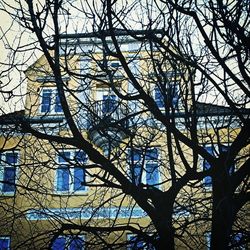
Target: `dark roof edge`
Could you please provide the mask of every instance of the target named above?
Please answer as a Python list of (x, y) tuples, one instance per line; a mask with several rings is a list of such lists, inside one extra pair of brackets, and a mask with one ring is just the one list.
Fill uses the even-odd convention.
[[(61, 34), (58, 36), (62, 39), (73, 38), (92, 38), (96, 37), (97, 38), (111, 36), (111, 34), (110, 30), (104, 30), (102, 31), (93, 32), (87, 33), (77, 33), (65, 34)], [(128, 30), (118, 29), (114, 29), (115, 35), (118, 36), (122, 36), (129, 35), (133, 36), (138, 35), (142, 35), (159, 34), (164, 34), (164, 30), (163, 29), (147, 30)]]

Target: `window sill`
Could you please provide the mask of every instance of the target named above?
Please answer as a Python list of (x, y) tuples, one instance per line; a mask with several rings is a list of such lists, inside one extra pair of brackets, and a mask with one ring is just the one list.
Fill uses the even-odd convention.
[(15, 194), (15, 192), (0, 192), (0, 196), (11, 197), (13, 197)]
[(82, 191), (54, 191), (53, 195), (58, 196), (84, 196), (88, 195), (88, 190), (84, 190)]

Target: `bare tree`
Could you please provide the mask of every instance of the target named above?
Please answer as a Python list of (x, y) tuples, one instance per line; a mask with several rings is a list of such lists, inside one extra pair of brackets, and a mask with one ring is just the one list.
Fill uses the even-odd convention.
[[(26, 70), (27, 88), (25, 111), (2, 116), (1, 120), (3, 135), (1, 141), (2, 161), (9, 164), (7, 157), (8, 152), (19, 149), (21, 162), (12, 161), (10, 165), (18, 166), (19, 171), (14, 198), (1, 198), (1, 206), (5, 213), (2, 225), (11, 230), (4, 233), (13, 235), (15, 247), (54, 248), (59, 236), (65, 234), (69, 236), (63, 244), (80, 244), (81, 240), (88, 249), (119, 249), (127, 246), (133, 249), (173, 249), (177, 248), (200, 249), (208, 246), (214, 249), (236, 249), (248, 244), (249, 232), (246, 215), (249, 198), (249, 45), (249, 3), (245, 1), (128, 1), (121, 2), (106, 0), (99, 3), (95, 1), (55, 1), (16, 1), (12, 4), (3, 0), (0, 9), (13, 17), (13, 22), (18, 22), (24, 32), (30, 33), (33, 40), (15, 49), (12, 59), (21, 51), (44, 54)], [(13, 186), (13, 177), (0, 182), (7, 187)], [(8, 67), (16, 66), (12, 60)], [(69, 208), (78, 208), (69, 212)], [(126, 240), (125, 233), (130, 233)], [(211, 237), (211, 244), (206, 240)], [(25, 63), (28, 57), (24, 56)]]

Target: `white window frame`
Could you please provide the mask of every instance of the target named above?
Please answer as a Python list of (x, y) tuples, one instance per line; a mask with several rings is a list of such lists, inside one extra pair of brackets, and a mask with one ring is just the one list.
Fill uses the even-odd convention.
[(15, 186), (15, 190), (10, 192), (2, 191), (4, 183), (0, 182), (0, 195), (9, 196), (13, 196), (15, 194), (16, 190), (17, 178), (19, 170), (18, 172), (19, 155), (19, 152), (17, 151), (5, 151), (0, 153), (1, 154), (0, 169), (0, 180), (3, 181), (4, 181), (4, 169), (9, 167), (13, 167), (14, 166), (12, 165), (7, 164), (6, 159), (6, 154), (11, 153), (16, 153), (17, 155), (17, 164), (15, 165), (15, 180), (14, 184)]
[[(43, 87), (40, 94), (40, 99), (39, 110), (40, 114), (63, 114), (63, 110), (59, 112), (57, 112), (55, 111), (56, 103), (56, 97), (58, 92), (56, 87)], [(51, 98), (50, 111), (44, 112), (42, 111), (42, 107), (43, 95), (44, 91), (48, 91), (46, 90), (51, 90)]]
[[(149, 185), (147, 182), (147, 179), (146, 174), (147, 176), (146, 167), (147, 163), (153, 163), (157, 164), (158, 172), (158, 176), (159, 184), (157, 185), (151, 185), (150, 186), (161, 189), (161, 178), (159, 162), (160, 162), (160, 152), (159, 147), (150, 147), (145, 151), (152, 149), (156, 149), (158, 154), (158, 158), (156, 159), (149, 159), (151, 160), (145, 159), (146, 155), (145, 153), (143, 159), (143, 154), (141, 154), (141, 160), (139, 161), (134, 161), (134, 165), (135, 164), (139, 162), (143, 163), (142, 170), (141, 181), (140, 183), (144, 185)], [(128, 169), (130, 176), (132, 182), (131, 169), (132, 165), (128, 165)], [(128, 149), (127, 155), (130, 157), (131, 157), (130, 152), (131, 149)], [(132, 160), (130, 159), (127, 160), (132, 164)], [(137, 150), (136, 148), (133, 150)]]
[(81, 250), (84, 250), (85, 248), (84, 244), (85, 240), (85, 235), (60, 235), (56, 238), (65, 238), (65, 241), (66, 245), (64, 249), (64, 250), (68, 250), (70, 246), (70, 244), (69, 244), (72, 239), (74, 236), (82, 240), (83, 244), (83, 246)]
[[(73, 163), (74, 160), (73, 159), (75, 155), (75, 153), (79, 150), (59, 150), (57, 154), (56, 155), (56, 166), (54, 177), (55, 175), (54, 182), (54, 187), (55, 193), (62, 195), (66, 195), (71, 194), (75, 195), (84, 194), (88, 191), (88, 189), (87, 185), (84, 185), (84, 190), (74, 190), (74, 171), (75, 167), (70, 167), (69, 170), (70, 171), (69, 178), (69, 189), (64, 191), (57, 190), (58, 168), (60, 168), (60, 164), (59, 160), (60, 152), (63, 153), (70, 152), (70, 159)], [(85, 181), (87, 183), (89, 178), (87, 174), (86, 169), (84, 169)], [(65, 165), (69, 165), (71, 163), (65, 162), (64, 166)], [(85, 162), (82, 163), (86, 163), (88, 160), (87, 154), (86, 156), (87, 158)]]

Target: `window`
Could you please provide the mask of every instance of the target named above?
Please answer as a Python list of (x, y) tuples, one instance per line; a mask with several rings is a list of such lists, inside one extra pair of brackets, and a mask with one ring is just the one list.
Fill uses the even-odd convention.
[(120, 62), (121, 61), (109, 61), (108, 64), (109, 71), (110, 69), (112, 72), (112, 76), (116, 78), (119, 78), (123, 76), (122, 72), (122, 68)]
[(103, 95), (102, 111), (104, 114), (114, 112), (117, 104), (116, 100), (116, 96), (114, 95)]
[(246, 248), (245, 240), (244, 239), (244, 235), (240, 232), (238, 232), (231, 235), (231, 237), (230, 247), (232, 247), (229, 249), (237, 250), (235, 249), (241, 250), (245, 250)]
[(209, 250), (211, 246), (211, 232), (205, 232), (204, 236), (205, 234), (205, 239), (206, 249)]
[[(229, 243), (230, 248), (228, 249), (230, 249), (237, 250), (235, 249), (241, 250), (245, 250), (246, 248), (243, 239), (243, 234), (239, 232), (230, 236), (230, 245)], [(206, 232), (205, 235), (206, 246), (208, 250), (212, 249), (211, 248), (211, 232)]]
[(8, 236), (0, 236), (0, 250), (10, 250), (10, 237)]
[(53, 242), (52, 249), (53, 250), (83, 250), (84, 248), (84, 236), (60, 236)]
[(59, 167), (57, 168), (56, 185), (56, 190), (60, 192), (70, 192), (85, 191), (87, 186), (83, 186), (86, 180), (86, 175), (85, 170), (82, 165), (82, 164), (86, 162), (87, 160), (86, 154), (82, 151), (65, 151), (59, 153), (57, 161), (58, 161)]
[[(212, 180), (211, 176), (206, 176), (203, 180), (204, 186), (210, 188), (212, 185)], [(203, 171), (209, 170), (211, 167), (210, 163), (208, 161), (204, 160), (203, 163)], [(206, 151), (207, 151), (209, 154), (214, 155), (214, 153), (213, 146), (205, 146)]]
[(142, 184), (140, 183), (146, 184), (152, 186), (158, 186), (159, 184), (159, 177), (158, 156), (158, 149), (156, 148), (148, 148), (143, 152), (139, 150), (135, 149), (134, 150), (130, 150), (129, 154), (130, 160), (130, 173), (132, 181), (133, 182), (137, 185)]
[[(216, 155), (216, 149), (218, 149), (218, 145), (206, 145), (205, 148), (208, 153), (214, 156)], [(204, 186), (208, 188), (211, 188), (212, 184), (212, 177), (210, 176), (206, 176), (203, 180)], [(204, 160), (203, 163), (203, 171), (209, 170), (211, 167), (210, 163), (208, 161)], [(220, 151), (222, 152), (226, 152), (228, 151), (228, 147), (224, 145), (220, 145)], [(231, 175), (234, 171), (234, 165), (233, 165), (229, 167), (229, 174)]]
[(96, 93), (96, 100), (97, 100), (99, 105), (101, 105), (97, 108), (102, 112), (99, 115), (101, 116), (110, 113), (114, 112), (117, 108), (118, 107), (117, 96), (113, 93), (111, 89), (107, 88), (99, 88)]
[(16, 152), (6, 152), (0, 154), (0, 159), (1, 163), (0, 168), (0, 188), (2, 193), (5, 194), (14, 194), (15, 190), (16, 168), (16, 166), (18, 162), (18, 153)]
[(155, 87), (154, 92), (154, 97), (156, 104), (159, 108), (164, 108), (165, 104), (165, 98), (169, 98), (170, 99), (173, 106), (173, 107), (177, 107), (178, 103), (178, 83), (176, 82), (171, 82), (167, 88), (166, 86), (166, 93), (164, 96), (163, 90), (157, 86)]
[(42, 90), (41, 103), (41, 112), (44, 113), (59, 113), (63, 111), (62, 108), (60, 101), (60, 99), (57, 90), (54, 88), (50, 88), (48, 89), (44, 89)]
[(152, 244), (144, 242), (142, 239), (138, 239), (137, 235), (129, 234), (128, 233), (127, 238), (129, 242), (128, 247), (127, 249), (130, 250), (152, 250), (156, 249), (152, 246)]

